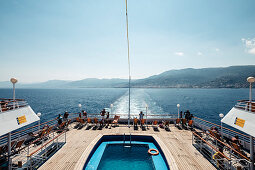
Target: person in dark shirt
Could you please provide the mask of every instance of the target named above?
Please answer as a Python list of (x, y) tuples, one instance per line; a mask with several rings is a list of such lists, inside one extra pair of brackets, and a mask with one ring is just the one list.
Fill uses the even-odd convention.
[(106, 110), (104, 108), (100, 113), (100, 114), (104, 119), (105, 113), (106, 115)]
[(85, 120), (87, 117), (87, 112), (83, 110), (82, 109), (82, 113), (84, 117)]
[(68, 121), (69, 112), (68, 114), (67, 110), (64, 114), (64, 118), (63, 119), (64, 121)]
[(181, 110), (180, 112), (180, 119), (182, 119), (182, 116), (183, 112)]
[(190, 120), (190, 113), (188, 109), (185, 113), (186, 113), (185, 116), (185, 118), (187, 121)]

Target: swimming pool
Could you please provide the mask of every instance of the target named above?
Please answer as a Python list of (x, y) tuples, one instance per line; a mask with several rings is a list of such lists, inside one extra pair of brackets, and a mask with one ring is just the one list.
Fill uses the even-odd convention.
[[(127, 142), (119, 141), (124, 138), (121, 136), (111, 138), (109, 135), (98, 142), (95, 146), (87, 160), (84, 166), (83, 170), (96, 170), (94, 169), (103, 170), (114, 170), (112, 169), (121, 170), (128, 170), (132, 169), (147, 170), (170, 170), (166, 162), (165, 157), (163, 153), (157, 143), (147, 136), (144, 138), (141, 136), (132, 136), (132, 140), (130, 145), (130, 141), (125, 141)], [(148, 150), (152, 148), (159, 150), (159, 154), (155, 156), (148, 154)], [(115, 139), (115, 141), (111, 140)]]

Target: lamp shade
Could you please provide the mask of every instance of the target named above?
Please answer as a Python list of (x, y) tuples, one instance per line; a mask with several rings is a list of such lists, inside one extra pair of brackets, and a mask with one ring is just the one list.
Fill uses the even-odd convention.
[(219, 115), (220, 118), (223, 118), (224, 116), (223, 112), (222, 114), (221, 112)]
[(249, 83), (254, 83), (255, 82), (255, 78), (253, 77), (248, 77), (247, 80)]
[(14, 84), (18, 82), (19, 81), (15, 78), (11, 78), (10, 81)]

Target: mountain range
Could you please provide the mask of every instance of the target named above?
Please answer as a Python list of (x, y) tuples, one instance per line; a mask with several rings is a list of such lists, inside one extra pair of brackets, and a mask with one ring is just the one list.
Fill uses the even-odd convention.
[[(250, 76), (255, 76), (255, 65), (247, 65), (245, 66), (233, 66), (227, 67), (209, 68), (205, 68), (199, 69), (189, 68), (177, 70), (170, 70), (157, 75), (154, 75), (147, 78), (134, 80), (131, 81), (131, 86), (137, 88), (245, 88), (250, 87), (246, 80)], [(123, 88), (128, 87), (128, 79), (103, 79), (90, 78), (76, 81), (54, 80), (50, 80), (45, 82), (39, 83), (33, 83), (29, 84), (19, 83), (17, 85), (18, 88), (109, 88), (113, 87), (118, 88)], [(12, 88), (12, 84), (7, 81), (3, 82), (0, 82), (0, 88)]]

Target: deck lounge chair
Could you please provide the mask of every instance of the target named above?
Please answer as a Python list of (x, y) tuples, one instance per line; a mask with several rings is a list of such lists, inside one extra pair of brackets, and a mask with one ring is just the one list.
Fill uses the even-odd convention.
[(155, 120), (153, 122), (153, 127), (154, 131), (158, 131), (157, 132), (159, 131), (158, 126), (158, 122), (159, 121)]
[(187, 120), (188, 119), (182, 118), (182, 119), (182, 128), (187, 129), (187, 124), (186, 126)]
[(193, 128), (193, 120), (189, 120), (188, 123), (188, 128), (192, 130)]
[(170, 122), (169, 121), (165, 121), (164, 124), (164, 126), (165, 130), (169, 132), (170, 131), (171, 131), (169, 127), (170, 126)]
[(241, 148), (241, 146), (233, 142), (231, 142), (231, 146), (239, 153), (241, 154), (238, 154), (234, 152), (235, 155), (241, 158), (243, 158), (243, 156), (247, 157), (247, 155)]
[(136, 117), (134, 120), (134, 130), (138, 130), (138, 119)]
[(4, 153), (4, 147), (6, 146), (0, 146), (0, 158), (3, 154), (4, 156), (5, 151)]
[(114, 121), (113, 119), (112, 123), (112, 125), (113, 123), (115, 128), (118, 124), (118, 122), (120, 118), (120, 116), (116, 115), (114, 117)]
[(146, 131), (146, 129), (144, 125), (145, 125), (145, 119), (141, 119), (140, 126), (141, 124), (141, 129), (144, 131)]
[(80, 118), (79, 120), (79, 124), (77, 128), (78, 129), (82, 129), (86, 124), (85, 120)]
[(95, 130), (99, 127), (97, 125), (99, 122), (97, 118), (94, 118), (94, 125), (93, 130)]
[(179, 118), (177, 118), (175, 123), (175, 127), (178, 127), (176, 128), (181, 129), (180, 125), (181, 119)]
[(25, 139), (21, 139), (23, 140), (18, 141), (14, 148), (13, 147), (14, 153), (14, 154), (18, 153), (22, 150), (20, 149), (23, 144), (25, 141)]

